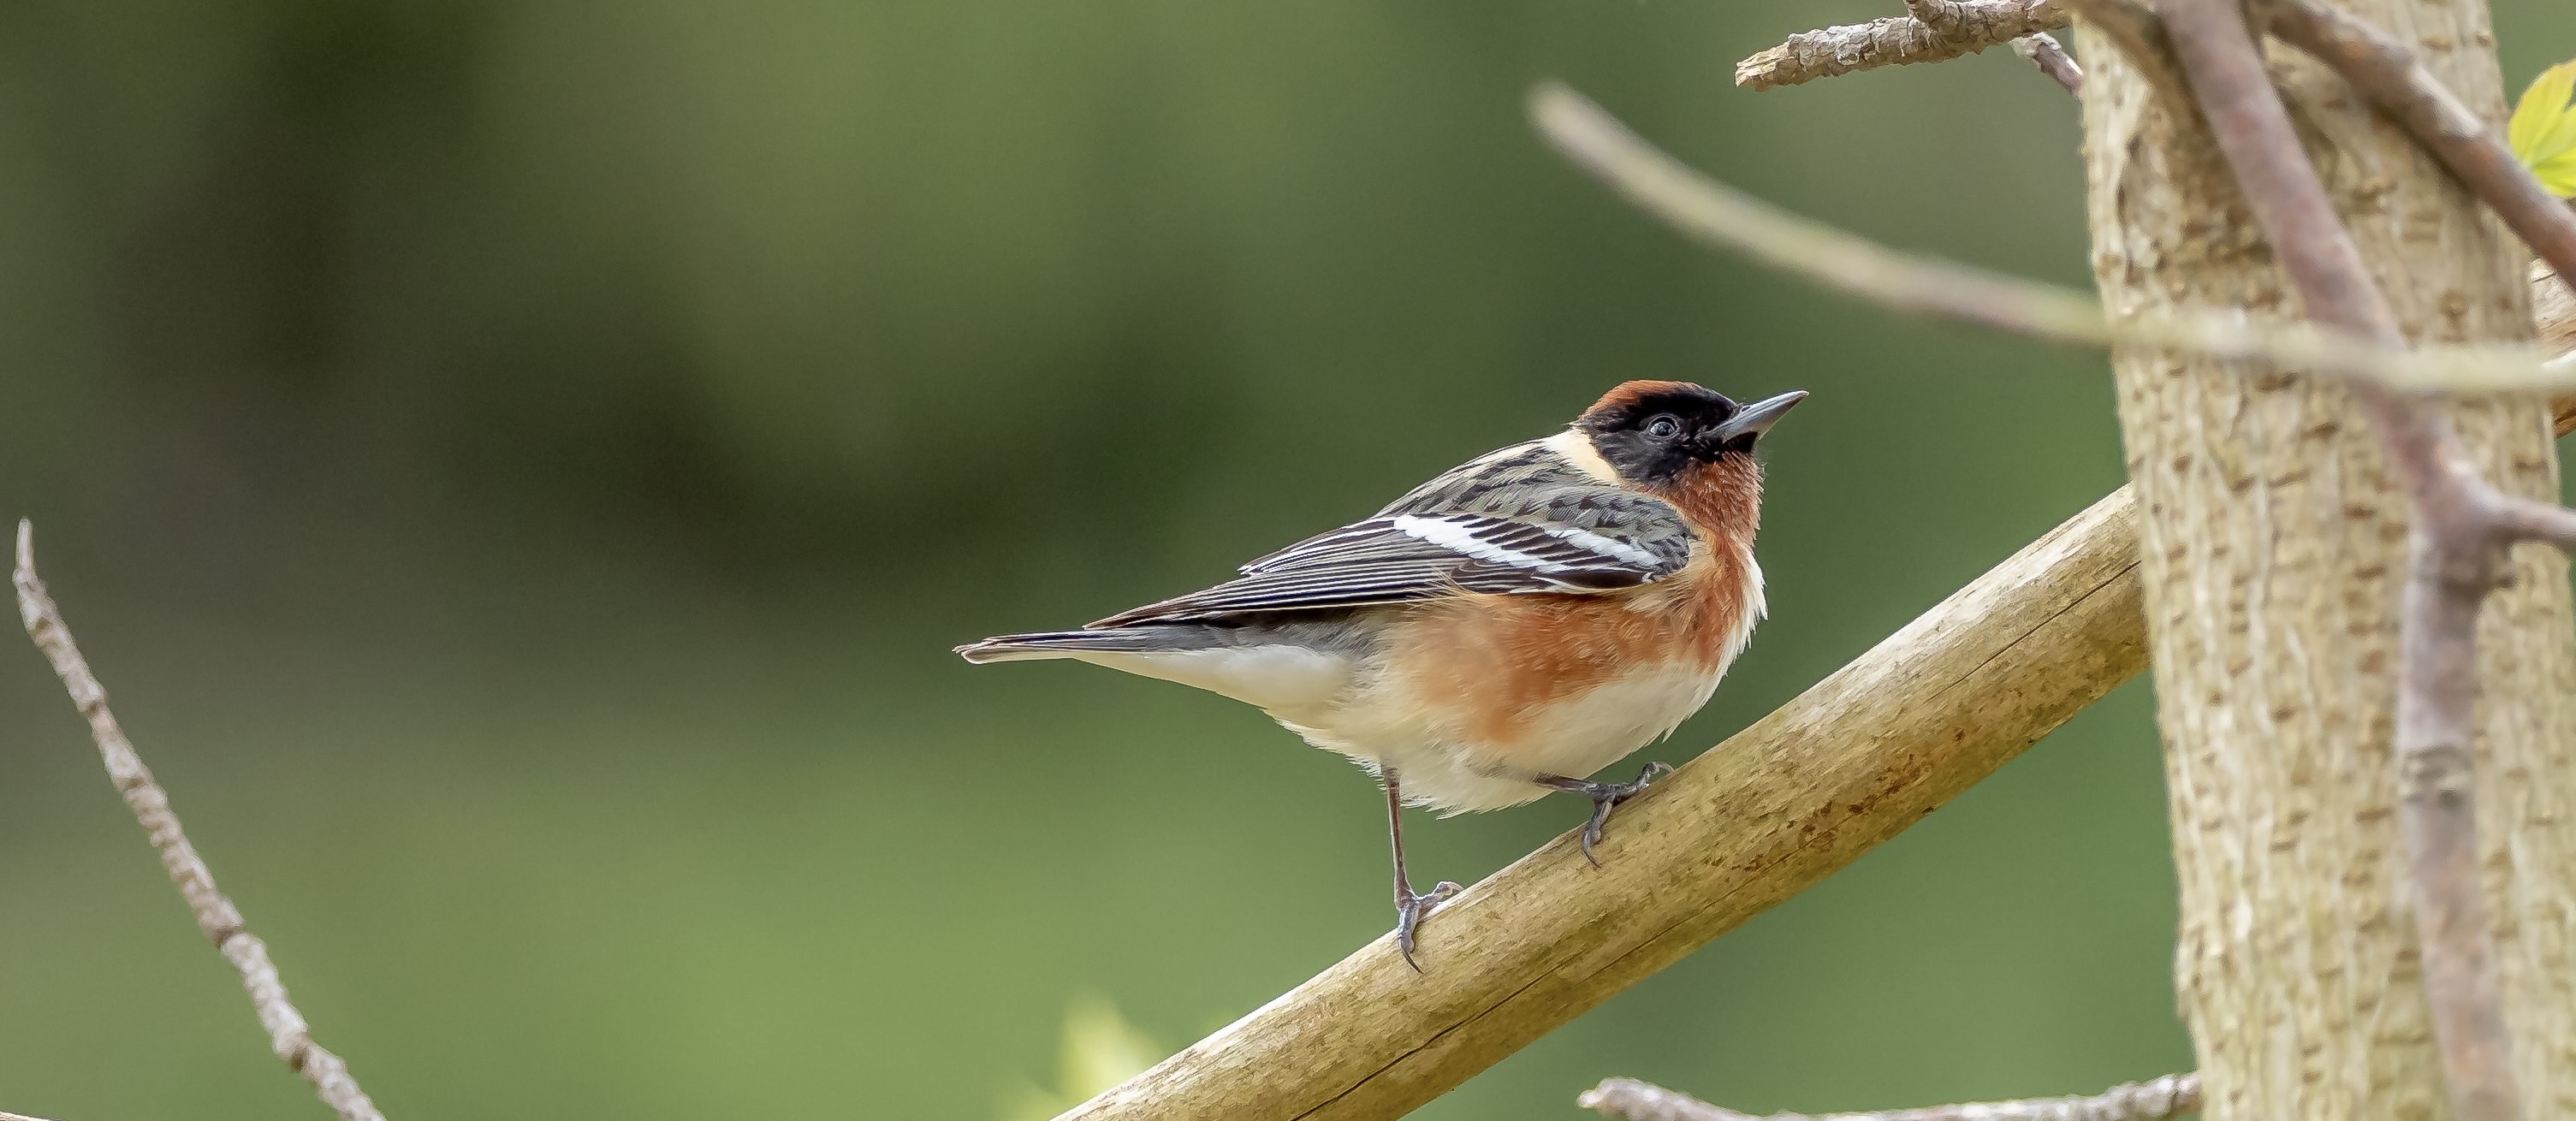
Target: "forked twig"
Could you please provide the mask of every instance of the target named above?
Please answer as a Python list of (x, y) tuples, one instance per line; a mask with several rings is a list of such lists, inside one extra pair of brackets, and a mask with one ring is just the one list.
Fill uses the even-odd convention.
[(2201, 1109), (2201, 1085), (2198, 1073), (2179, 1073), (2140, 1083), (2126, 1083), (2096, 1095), (1963, 1104), (1883, 1111), (1813, 1115), (1786, 1113), (1757, 1117), (1708, 1103), (1687, 1095), (1633, 1079), (1610, 1078), (1579, 1097), (1578, 1105), (1624, 1121), (2167, 1121)]
[(17, 530), (13, 580), (22, 620), (30, 637), (47, 658), (88, 723), (108, 775), (146, 833), (169, 876), (192, 911), (202, 933), (234, 967), (275, 1053), (313, 1085), (318, 1097), (345, 1121), (383, 1121), (382, 1116), (348, 1071), (345, 1062), (312, 1040), (305, 1020), (290, 999), (263, 942), (245, 929), (243, 916), (217, 886), (208, 867), (187, 838), (165, 792), (142, 761), (108, 705), (105, 690), (89, 668), (34, 566), (31, 523), (22, 519)]

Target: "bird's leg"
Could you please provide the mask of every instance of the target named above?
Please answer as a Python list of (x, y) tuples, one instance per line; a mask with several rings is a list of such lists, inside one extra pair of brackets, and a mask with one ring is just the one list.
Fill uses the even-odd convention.
[(1406, 868), (1400, 815), (1402, 804), (1396, 772), (1391, 768), (1381, 768), (1380, 780), (1387, 797), (1389, 829), (1393, 856), (1394, 899), (1398, 914), (1396, 941), (1401, 956), (1418, 974), (1422, 970), (1413, 957), (1415, 934), (1423, 918), (1436, 906), (1463, 890), (1458, 883), (1440, 880), (1428, 893), (1416, 894), (1411, 888)]
[(1653, 780), (1671, 772), (1673, 768), (1664, 762), (1650, 762), (1640, 773), (1637, 779), (1628, 783), (1601, 783), (1555, 775), (1540, 775), (1535, 781), (1541, 785), (1586, 797), (1594, 803), (1594, 809), (1581, 834), (1581, 848), (1587, 860), (1596, 868), (1600, 866), (1592, 850), (1600, 839), (1605, 823), (1615, 807), (1645, 790)]

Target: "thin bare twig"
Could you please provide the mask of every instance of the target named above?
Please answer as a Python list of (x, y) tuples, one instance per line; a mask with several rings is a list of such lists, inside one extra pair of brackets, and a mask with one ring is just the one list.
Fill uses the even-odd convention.
[(2200, 1110), (2201, 1088), (2198, 1073), (2179, 1073), (2140, 1083), (2126, 1083), (2097, 1095), (1949, 1105), (1901, 1110), (1810, 1115), (1780, 1112), (1761, 1119), (1640, 1081), (1620, 1078), (1608, 1079), (1579, 1097), (1578, 1105), (1624, 1121), (2166, 1121)]
[(1801, 32), (1736, 64), (1735, 83), (1758, 91), (1887, 66), (1944, 61), (2007, 43), (2024, 36), (2065, 28), (2071, 20), (2056, 0), (1906, 0), (1911, 15)]
[(73, 702), (87, 720), (108, 775), (146, 833), (169, 876), (192, 911), (202, 933), (234, 967), (276, 1054), (312, 1084), (321, 1100), (346, 1121), (383, 1121), (382, 1115), (352, 1077), (341, 1059), (311, 1040), (305, 1019), (290, 1000), (263, 942), (249, 933), (235, 904), (219, 890), (207, 866), (187, 838), (165, 792), (142, 761), (109, 708), (105, 690), (89, 668), (34, 566), (31, 523), (22, 519), (18, 526), (13, 580), (24, 627), (64, 683)]
[(2548, 191), (2514, 154), (2499, 134), (2424, 67), (2406, 44), (2390, 34), (2321, 0), (2275, 0), (2258, 10), (2273, 33), (2331, 67), (2382, 112), (2399, 123), (2564, 278), (2576, 278), (2576, 211)]
[(2576, 386), (2576, 363), (2547, 363), (2545, 354), (2525, 346), (2462, 346), (2404, 352), (2305, 324), (2258, 321), (2240, 310), (2218, 309), (2106, 319), (2097, 299), (2083, 292), (1897, 250), (1773, 206), (1699, 173), (1635, 134), (1599, 106), (1560, 84), (1546, 82), (1532, 92), (1531, 113), (1542, 135), (1565, 156), (1641, 209), (1701, 243), (1748, 254), (1765, 264), (1898, 310), (1942, 316), (2055, 342), (2101, 349), (2119, 341), (2232, 360), (2255, 360), (2358, 377), (2406, 388), (2529, 389)]
[(2054, 36), (2046, 32), (2038, 32), (2011, 40), (2011, 44), (2017, 52), (2072, 95), (2081, 96), (2083, 81), (2082, 69)]
[[(2477, 475), (2439, 403), (2363, 383), (2353, 387), (2410, 495), (2410, 571), (2401, 602), (2395, 748), (2399, 765), (2401, 833), (2408, 851), (2425, 989), (2456, 1121), (2511, 1121), (2521, 1114), (2477, 863), (2472, 752), (2476, 622), (2479, 606), (2497, 583), (2517, 531), (2543, 533), (2568, 517), (2500, 494)], [(2301, 144), (2236, 0), (2166, 0), (2160, 12), (2208, 122), (2278, 260), (2300, 292), (2307, 314), (2319, 323), (2402, 350), (2405, 338)]]

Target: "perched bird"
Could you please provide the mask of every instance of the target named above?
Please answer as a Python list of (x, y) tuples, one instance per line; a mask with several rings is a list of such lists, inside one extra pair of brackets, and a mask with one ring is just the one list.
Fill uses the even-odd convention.
[(970, 663), (1067, 658), (1200, 688), (1255, 705), (1315, 746), (1348, 756), (1376, 774), (1387, 797), (1399, 949), (1409, 964), (1422, 917), (1460, 888), (1448, 881), (1416, 894), (1405, 870), (1400, 812), (1405, 803), (1453, 813), (1519, 805), (1560, 790), (1589, 798), (1594, 808), (1581, 836), (1587, 860), (1612, 809), (1671, 768), (1653, 763), (1631, 783), (1602, 783), (1583, 778), (1666, 734), (1705, 703), (1765, 610), (1762, 575), (1753, 555), (1761, 485), (1755, 442), (1806, 393), (1796, 390), (1744, 406), (1694, 383), (1634, 380), (1612, 389), (1561, 433), (1488, 453), (1421, 485), (1370, 517), (1244, 564), (1233, 579), (1071, 630), (1001, 636), (956, 648)]

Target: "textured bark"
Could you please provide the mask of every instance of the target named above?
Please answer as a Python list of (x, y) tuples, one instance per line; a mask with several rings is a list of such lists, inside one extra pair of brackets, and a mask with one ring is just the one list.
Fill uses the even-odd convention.
[[(2128, 459), (2140, 501), (2141, 563), (2182, 893), (2176, 988), (2199, 1055), (2212, 1121), (2440, 1117), (2446, 1111), (2418, 969), (2398, 826), (2391, 735), (2398, 590), (2403, 574), (2407, 504), (2354, 404), (2333, 382), (2133, 350), (2114, 359)], [(2576, 899), (2576, 638), (2563, 559), (2543, 547), (2525, 547), (2480, 621), (2478, 772), (2482, 858), (2527, 1110), (2543, 1116), (2576, 1107), (2576, 986), (2566, 954)], [(2286, 317), (2296, 305), (2208, 136), (2087, 26), (2087, 151), (2097, 281), (2114, 312), (2225, 305)], [(2316, 64), (2275, 48), (2272, 62), (2311, 154), (2408, 335), (2419, 344), (2527, 339), (2532, 325), (2523, 249), (2399, 132)], [(2425, 65), (2483, 117), (2500, 123), (2504, 104), (2485, 7), (2478, 0), (2353, 0), (2344, 7), (2422, 47)], [(2452, 412), (2487, 477), (2510, 493), (2554, 499), (2557, 473), (2546, 405), (2535, 396), (2464, 400)]]

